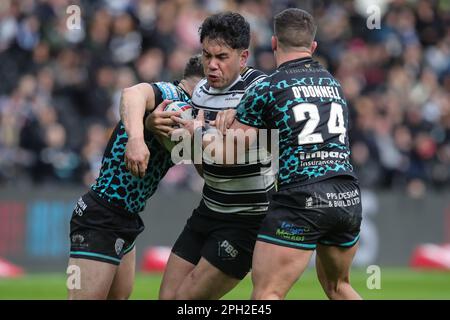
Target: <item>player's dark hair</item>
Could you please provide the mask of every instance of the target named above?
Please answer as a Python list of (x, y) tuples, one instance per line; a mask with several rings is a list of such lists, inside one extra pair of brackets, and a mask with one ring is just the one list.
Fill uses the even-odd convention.
[(183, 74), (183, 78), (185, 79), (187, 78), (196, 76), (202, 78), (204, 77), (204, 70), (202, 65), (201, 56), (202, 55), (195, 55), (190, 58), (185, 67)]
[(224, 12), (222, 13), (215, 14), (206, 18), (199, 29), (200, 37), (200, 42), (203, 43), (204, 39), (223, 41), (228, 46), (233, 49), (248, 49), (250, 42), (250, 26), (243, 16), (238, 13), (230, 12)]
[(317, 28), (316, 22), (312, 15), (305, 11), (297, 8), (289, 8), (277, 14), (274, 18), (274, 33), (281, 45), (288, 47), (304, 47), (309, 48), (314, 40)]

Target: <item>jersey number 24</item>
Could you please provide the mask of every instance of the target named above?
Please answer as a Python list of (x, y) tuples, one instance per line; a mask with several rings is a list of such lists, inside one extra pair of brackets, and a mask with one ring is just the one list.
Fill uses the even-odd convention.
[[(322, 134), (315, 131), (320, 122), (320, 114), (317, 105), (309, 103), (301, 103), (292, 108), (296, 122), (307, 120), (302, 130), (298, 136), (298, 145), (322, 143), (324, 142)], [(332, 102), (327, 125), (329, 133), (333, 135), (335, 134), (339, 134), (339, 141), (344, 144), (345, 143), (346, 131), (342, 107), (339, 103)], [(307, 119), (306, 114), (310, 115)]]

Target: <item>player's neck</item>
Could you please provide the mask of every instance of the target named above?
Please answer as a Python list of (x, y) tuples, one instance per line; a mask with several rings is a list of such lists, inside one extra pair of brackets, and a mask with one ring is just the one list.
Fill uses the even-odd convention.
[(196, 83), (195, 81), (191, 81), (188, 79), (182, 79), (179, 84), (179, 85), (185, 92), (189, 94), (189, 96), (192, 96), (193, 91), (195, 87)]
[(302, 50), (285, 52), (281, 50), (277, 50), (276, 55), (275, 53), (276, 63), (277, 67), (278, 67), (285, 62), (299, 59), (308, 57), (311, 58), (312, 56), (311, 52), (307, 50)]

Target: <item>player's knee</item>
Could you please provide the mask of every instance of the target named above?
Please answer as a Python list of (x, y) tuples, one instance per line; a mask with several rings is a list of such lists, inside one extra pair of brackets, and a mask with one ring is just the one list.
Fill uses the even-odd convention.
[(346, 280), (332, 281), (328, 281), (324, 287), (324, 290), (329, 299), (334, 300), (342, 299), (345, 289), (350, 286), (349, 280), (345, 279)]
[(176, 289), (174, 300), (206, 300), (210, 299), (208, 291), (199, 284), (201, 276), (198, 270), (194, 270), (194, 271), (188, 274), (181, 285)]
[(193, 300), (193, 298), (189, 296), (189, 295), (182, 291), (178, 290), (177, 291), (174, 296), (174, 300)]
[(132, 291), (132, 286), (124, 288), (122, 288), (118, 290), (111, 290), (108, 294), (108, 300), (128, 300), (131, 295)]
[(163, 288), (161, 288), (159, 294), (159, 300), (175, 300), (176, 298), (176, 292), (175, 290), (171, 290)]
[(70, 300), (104, 300), (108, 299), (108, 289), (100, 286), (84, 286), (84, 289), (83, 287), (78, 289), (69, 289), (67, 299)]
[(131, 294), (132, 293), (123, 293), (121, 294), (116, 294), (108, 295), (108, 300), (128, 300)]
[(177, 300), (208, 300), (213, 299), (213, 293), (209, 290), (205, 289), (205, 288), (194, 285), (190, 286), (182, 286), (180, 287), (176, 290), (174, 299)]
[(256, 289), (252, 292), (252, 296), (251, 299), (254, 300), (283, 300), (285, 297), (285, 295), (279, 291), (275, 289), (271, 289), (261, 290)]
[(174, 295), (174, 300), (207, 300), (210, 298), (208, 294), (204, 291), (195, 286), (192, 286), (189, 288), (185, 286), (180, 286), (176, 291)]
[(333, 281), (326, 281), (326, 282), (322, 284), (324, 291), (328, 298), (333, 300), (335, 298), (336, 294), (338, 291), (338, 283)]
[(108, 296), (108, 300), (128, 300), (131, 295), (131, 292), (121, 292), (123, 293), (119, 293), (109, 294)]
[(283, 300), (284, 298), (284, 296), (279, 293), (275, 292), (264, 292), (266, 293), (261, 293), (255, 294), (252, 296), (252, 300)]

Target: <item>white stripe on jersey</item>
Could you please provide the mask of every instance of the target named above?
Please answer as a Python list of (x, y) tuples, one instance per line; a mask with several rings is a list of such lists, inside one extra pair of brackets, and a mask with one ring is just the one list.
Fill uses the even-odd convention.
[[(203, 195), (204, 202), (208, 208), (215, 212), (247, 215), (252, 214), (264, 214), (268, 208), (269, 197), (266, 202), (260, 202), (267, 192), (274, 189), (275, 176), (270, 173), (271, 168), (264, 167), (259, 163), (249, 170), (242, 165), (229, 166), (225, 167), (218, 164), (204, 167), (203, 171), (206, 188), (210, 187), (213, 192), (213, 198)], [(241, 75), (229, 87), (222, 89), (216, 89), (209, 86), (206, 79), (202, 79), (195, 88), (192, 97), (192, 105), (197, 109), (203, 109), (207, 111), (217, 112), (223, 110), (236, 108), (245, 92), (249, 87), (263, 79), (265, 75), (256, 70), (249, 68)], [(239, 204), (238, 198), (245, 193), (251, 203), (245, 204)], [(265, 163), (270, 161), (270, 156), (261, 154), (262, 158), (252, 157), (249, 159), (256, 159)], [(220, 202), (225, 200), (220, 198), (221, 194), (226, 197), (228, 203)], [(256, 150), (250, 150), (246, 155), (255, 154)], [(232, 171), (227, 175), (227, 167)], [(234, 194), (236, 197), (236, 202), (229, 199), (234, 199)], [(240, 169), (242, 169), (243, 174), (239, 174)], [(253, 197), (255, 202), (251, 202)]]
[(203, 199), (206, 206), (210, 209), (216, 212), (229, 214), (252, 215), (261, 214), (265, 214), (268, 209), (268, 205), (264, 206), (257, 206), (253, 204), (250, 206), (246, 206), (228, 207), (218, 204), (217, 205), (214, 201), (203, 196)]
[(261, 175), (249, 177), (227, 178), (223, 178), (215, 177), (208, 172), (204, 172), (204, 177), (205, 183), (216, 191), (238, 191), (246, 194), (246, 190), (265, 190), (275, 183), (275, 175)]
[(202, 79), (197, 85), (194, 91), (192, 98), (192, 103), (195, 108), (211, 110), (217, 111), (229, 109), (236, 108), (242, 97), (244, 92), (235, 93), (222, 95), (215, 95), (212, 91), (212, 87), (207, 93), (202, 86), (206, 83), (207, 79)]
[[(251, 148), (244, 154), (241, 155), (237, 154), (236, 159), (237, 165), (231, 166), (235, 168), (241, 166), (241, 167), (246, 166), (259, 164), (264, 163), (270, 163), (272, 157), (269, 152), (265, 149), (260, 148), (260, 149), (255, 148)], [(213, 159), (207, 154), (203, 154), (204, 160), (206, 163), (212, 166), (223, 166), (220, 164), (215, 164)], [(246, 164), (245, 162), (246, 159), (250, 159), (252, 163)], [(267, 174), (268, 171), (265, 167), (263, 173)], [(233, 175), (233, 177), (237, 177), (237, 175)], [(248, 175), (250, 174), (245, 174)], [(246, 175), (241, 175), (244, 176)]]
[(251, 194), (259, 194), (264, 193), (269, 191), (273, 188), (275, 187), (275, 183), (274, 183), (270, 185), (265, 189), (255, 190), (237, 191), (229, 192), (221, 190), (215, 189), (208, 184), (209, 189), (217, 193), (228, 195), (239, 195), (246, 194), (244, 195)]

